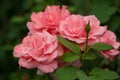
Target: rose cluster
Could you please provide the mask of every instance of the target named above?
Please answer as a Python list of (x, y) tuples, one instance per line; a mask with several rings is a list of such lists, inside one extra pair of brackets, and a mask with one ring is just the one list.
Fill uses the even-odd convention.
[(109, 30), (107, 30), (107, 26), (100, 26), (100, 21), (93, 15), (85, 16), (72, 14), (68, 11), (66, 6), (62, 6), (60, 9), (60, 6), (47, 6), (47, 8), (42, 12), (36, 12), (38, 13), (33, 12), (31, 16), (31, 21), (27, 23), (27, 26), (29, 30), (29, 34), (23, 39), (22, 43), (18, 45), (14, 48), (13, 55), (18, 58), (19, 58), (19, 63), (20, 67), (23, 67), (31, 69), (33, 68), (37, 68), (40, 72), (47, 73), (53, 72), (54, 70), (58, 68), (61, 61), (59, 61), (59, 58), (67, 51), (69, 50), (64, 47), (64, 46), (60, 44), (57, 38), (57, 35), (59, 35), (68, 40), (73, 41), (80, 45), (82, 51), (84, 51), (84, 47), (86, 40), (86, 33), (85, 28), (88, 23), (90, 24), (90, 31), (88, 35), (88, 46), (90, 46), (97, 42), (101, 42), (112, 45), (113, 47), (113, 49), (112, 50), (108, 50), (102, 51), (101, 52), (104, 57), (109, 59), (112, 60), (114, 56), (115, 56), (120, 53), (118, 49), (120, 45), (120, 43), (116, 41), (116, 37), (114, 33)]

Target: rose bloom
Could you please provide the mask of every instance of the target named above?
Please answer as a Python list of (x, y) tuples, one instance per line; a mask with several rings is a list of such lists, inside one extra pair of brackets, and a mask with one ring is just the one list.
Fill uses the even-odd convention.
[(30, 68), (28, 69), (35, 68), (39, 68), (37, 69), (41, 72), (47, 73), (52, 72), (56, 69), (57, 69), (57, 65), (58, 63), (56, 59), (60, 57), (63, 53), (63, 49), (62, 48), (59, 44), (57, 40), (57, 37), (52, 35), (45, 31), (44, 31), (40, 33), (36, 33), (31, 35), (26, 36), (23, 40), (22, 43), (18, 45), (14, 48), (14, 52), (13, 53), (15, 57), (20, 58), (19, 61), (19, 65), (23, 67)]
[[(84, 16), (85, 25), (87, 25), (89, 22), (90, 27), (90, 31), (88, 35), (88, 46), (90, 46), (97, 42), (99, 42), (100, 37), (104, 34), (107, 29), (107, 26), (100, 26), (100, 22), (94, 15), (90, 15), (88, 16)], [(85, 29), (81, 38), (81, 43), (80, 44), (81, 50), (84, 50), (85, 49), (84, 45), (85, 47), (86, 37), (86, 32)]]
[(31, 16), (31, 20), (33, 21), (27, 23), (27, 26), (31, 33), (38, 32), (39, 32), (44, 29), (45, 30), (46, 30), (51, 33), (54, 34), (58, 33), (58, 28), (61, 21), (62, 20), (63, 20), (70, 15), (70, 12), (66, 9), (67, 7), (66, 6), (62, 6), (61, 10), (60, 7), (61, 6), (47, 6), (47, 7), (44, 12), (39, 12), (37, 13), (33, 12)]
[(107, 28), (106, 26), (102, 27), (101, 25), (100, 27), (100, 22), (94, 15), (86, 16), (76, 15), (72, 15), (70, 16), (64, 20), (62, 22), (61, 20), (59, 31), (61, 36), (69, 40), (74, 41), (75, 41), (75, 42), (80, 44), (81, 50), (85, 49), (84, 48), (84, 47), (86, 40), (86, 33), (85, 28), (88, 23), (90, 24), (90, 31), (88, 35), (88, 44), (89, 46), (99, 41), (99, 38), (103, 35)]
[(81, 38), (83, 34), (85, 27), (84, 17), (79, 15), (72, 15), (70, 16), (64, 20), (63, 21), (62, 20), (60, 24), (59, 31), (61, 36), (72, 41), (74, 41), (78, 43), (81, 43)]
[[(107, 29), (107, 26), (100, 26), (100, 21), (93, 15), (89, 15), (91, 16), (85, 16), (84, 19), (86, 26), (89, 22), (90, 26), (90, 31), (88, 37), (88, 45), (91, 45), (99, 41), (99, 39), (104, 33)], [(83, 39), (84, 42), (86, 38), (86, 33), (84, 30), (84, 33), (81, 39)]]
[(104, 35), (100, 38), (100, 42), (106, 43), (112, 45), (114, 49), (105, 51), (102, 51), (102, 54), (107, 58), (111, 60), (113, 59), (113, 57), (117, 55), (118, 53), (119, 55), (119, 50), (118, 50), (120, 46), (120, 42), (118, 42), (116, 41), (116, 37), (114, 33), (111, 31), (107, 30)]

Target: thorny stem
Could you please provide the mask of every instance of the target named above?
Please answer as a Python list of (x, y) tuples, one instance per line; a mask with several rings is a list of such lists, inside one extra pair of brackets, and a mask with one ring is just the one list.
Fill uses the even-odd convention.
[(85, 52), (88, 52), (88, 32), (86, 35), (86, 39), (85, 48)]
[(85, 30), (86, 32), (86, 38), (85, 49), (85, 53), (88, 53), (88, 38), (90, 30), (90, 25), (89, 22), (86, 26)]

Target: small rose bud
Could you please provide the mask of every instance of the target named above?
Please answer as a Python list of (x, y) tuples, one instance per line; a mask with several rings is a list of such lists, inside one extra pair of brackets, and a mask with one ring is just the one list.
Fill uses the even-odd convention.
[(89, 22), (86, 26), (85, 30), (87, 34), (90, 32), (90, 26)]

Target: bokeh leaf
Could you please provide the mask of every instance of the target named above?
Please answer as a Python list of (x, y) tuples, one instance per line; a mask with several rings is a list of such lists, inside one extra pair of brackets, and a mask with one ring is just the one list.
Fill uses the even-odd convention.
[(20, 23), (24, 22), (24, 17), (22, 16), (14, 16), (11, 20), (11, 22), (16, 23)]
[(117, 9), (117, 7), (113, 6), (111, 6), (111, 1), (109, 0), (102, 0), (98, 1), (96, 0), (92, 0), (93, 5), (92, 6), (92, 10), (91, 8), (90, 14), (96, 15), (101, 22), (101, 23), (105, 23), (106, 22), (110, 19), (111, 15), (115, 13)]
[(120, 16), (119, 15), (115, 15), (110, 22), (108, 27), (109, 29), (110, 30), (115, 32), (115, 31), (119, 29), (120, 25)]

